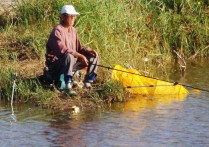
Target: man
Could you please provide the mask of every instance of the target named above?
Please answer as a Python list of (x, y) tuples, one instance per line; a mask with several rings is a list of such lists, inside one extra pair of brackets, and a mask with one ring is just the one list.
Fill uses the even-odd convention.
[(60, 18), (61, 18), (60, 24), (57, 25), (52, 31), (49, 37), (46, 47), (46, 64), (52, 75), (51, 76), (54, 81), (58, 75), (59, 78), (60, 74), (64, 74), (64, 78), (66, 86), (66, 89), (70, 91), (72, 89), (73, 81), (73, 75), (76, 71), (81, 69), (87, 67), (87, 70), (84, 81), (84, 86), (87, 88), (91, 88), (91, 84), (94, 80), (96, 76), (98, 60), (98, 56), (97, 52), (88, 48), (86, 48), (82, 47), (76, 30), (74, 26), (74, 22), (77, 15), (79, 15), (79, 14), (72, 5), (64, 5), (61, 10), (61, 14)]

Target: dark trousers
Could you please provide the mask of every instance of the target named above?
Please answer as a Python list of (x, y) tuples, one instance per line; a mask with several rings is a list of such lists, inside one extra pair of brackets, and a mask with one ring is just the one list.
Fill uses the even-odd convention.
[[(53, 80), (59, 80), (60, 75), (63, 74), (65, 75), (63, 76), (72, 76), (73, 78), (73, 74), (78, 70), (85, 68), (86, 66), (82, 64), (82, 62), (76, 58), (71, 54), (66, 54), (61, 58), (53, 62), (48, 61), (46, 64), (48, 68), (49, 72), (50, 75)], [(89, 61), (89, 65), (87, 67), (86, 77), (93, 75), (91, 74), (96, 74), (97, 72), (98, 67), (96, 66), (98, 63), (99, 59), (98, 54), (96, 57), (92, 57), (87, 54), (83, 54), (87, 59)]]

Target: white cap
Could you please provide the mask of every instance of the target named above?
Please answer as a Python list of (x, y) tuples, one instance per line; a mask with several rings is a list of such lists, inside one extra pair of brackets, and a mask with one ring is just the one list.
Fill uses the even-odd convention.
[(61, 14), (65, 14), (74, 15), (79, 15), (79, 14), (72, 5), (64, 5), (61, 10)]

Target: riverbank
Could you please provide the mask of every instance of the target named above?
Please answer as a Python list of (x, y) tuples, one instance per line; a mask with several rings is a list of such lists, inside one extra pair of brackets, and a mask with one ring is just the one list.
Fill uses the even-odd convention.
[[(114, 67), (114, 65), (119, 64), (127, 67), (131, 67), (151, 77), (162, 77), (162, 79), (171, 80), (167, 76), (166, 66), (177, 63), (177, 67), (182, 65), (182, 61), (193, 60), (208, 57), (209, 38), (208, 31), (208, 16), (209, 12), (208, 3), (204, 1), (187, 3), (170, 2), (162, 1), (162, 3), (157, 1), (147, 2), (130, 1), (124, 0), (122, 2), (114, 1), (105, 2), (101, 0), (85, 2), (83, 1), (71, 2), (81, 14), (76, 20), (75, 25), (77, 29), (81, 40), (84, 46), (88, 46), (98, 52), (101, 58), (100, 64), (109, 67)], [(100, 67), (95, 87), (104, 89), (103, 93), (99, 92), (87, 92), (83, 91), (80, 96), (74, 99), (63, 95), (63, 92), (50, 90), (45, 88), (37, 81), (37, 77), (43, 74), (44, 63), (45, 45), (46, 41), (51, 30), (59, 21), (59, 15), (60, 9), (64, 4), (70, 2), (63, 0), (53, 0), (49, 2), (43, 1), (29, 1), (21, 5), (14, 1), (15, 8), (10, 11), (13, 15), (11, 17), (6, 13), (1, 14), (0, 29), (1, 34), (0, 43), (0, 64), (1, 68), (0, 75), (0, 81), (1, 97), (5, 97), (10, 101), (12, 82), (13, 80), (11, 74), (18, 73), (16, 96), (18, 102), (36, 102), (36, 104), (45, 107), (62, 110), (70, 108), (76, 104), (83, 108), (92, 108), (102, 107), (107, 103), (111, 103), (117, 101), (124, 101), (124, 91), (117, 91), (113, 89), (119, 85), (112, 83), (109, 77), (112, 72)], [(182, 58), (176, 57), (175, 50)]]
[(42, 61), (35, 59), (37, 60), (27, 60), (16, 62), (11, 63), (7, 63), (1, 62), (0, 64), (3, 68), (6, 73), (1, 70), (0, 74), (2, 75), (1, 81), (4, 80), (8, 82), (6, 86), (0, 85), (0, 99), (10, 100), (12, 93), (13, 81), (12, 77), (13, 73), (17, 73), (17, 77), (15, 87), (15, 94), (14, 92), (15, 103), (32, 103), (37, 106), (51, 109), (55, 112), (64, 111), (73, 111), (75, 106), (79, 108), (80, 110), (85, 111), (89, 111), (99, 109), (103, 109), (108, 104), (110, 104), (115, 101), (121, 101), (123, 98), (123, 89), (116, 91), (119, 93), (111, 92), (111, 91), (118, 87), (114, 83), (108, 82), (102, 85), (98, 78), (93, 85), (92, 89), (74, 88), (78, 95), (76, 96), (72, 96), (68, 95), (65, 91), (57, 89), (58, 87), (47, 85), (43, 83), (42, 78), (44, 65)]

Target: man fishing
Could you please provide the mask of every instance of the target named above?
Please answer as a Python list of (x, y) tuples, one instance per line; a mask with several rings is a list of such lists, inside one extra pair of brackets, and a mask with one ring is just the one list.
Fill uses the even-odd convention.
[(76, 71), (81, 69), (87, 67), (87, 69), (85, 77), (83, 83), (84, 81), (84, 87), (87, 88), (91, 88), (91, 84), (97, 76), (97, 72), (98, 56), (97, 52), (88, 48), (84, 47), (82, 47), (75, 27), (73, 26), (77, 15), (79, 15), (79, 14), (72, 5), (64, 5), (61, 10), (60, 20), (60, 24), (56, 26), (55, 26), (50, 35), (48, 41), (46, 45), (46, 65), (50, 71), (52, 79), (56, 79), (56, 77), (58, 77), (62, 74), (64, 74), (64, 80), (66, 85), (65, 89), (69, 90), (70, 92), (73, 86), (73, 76)]

